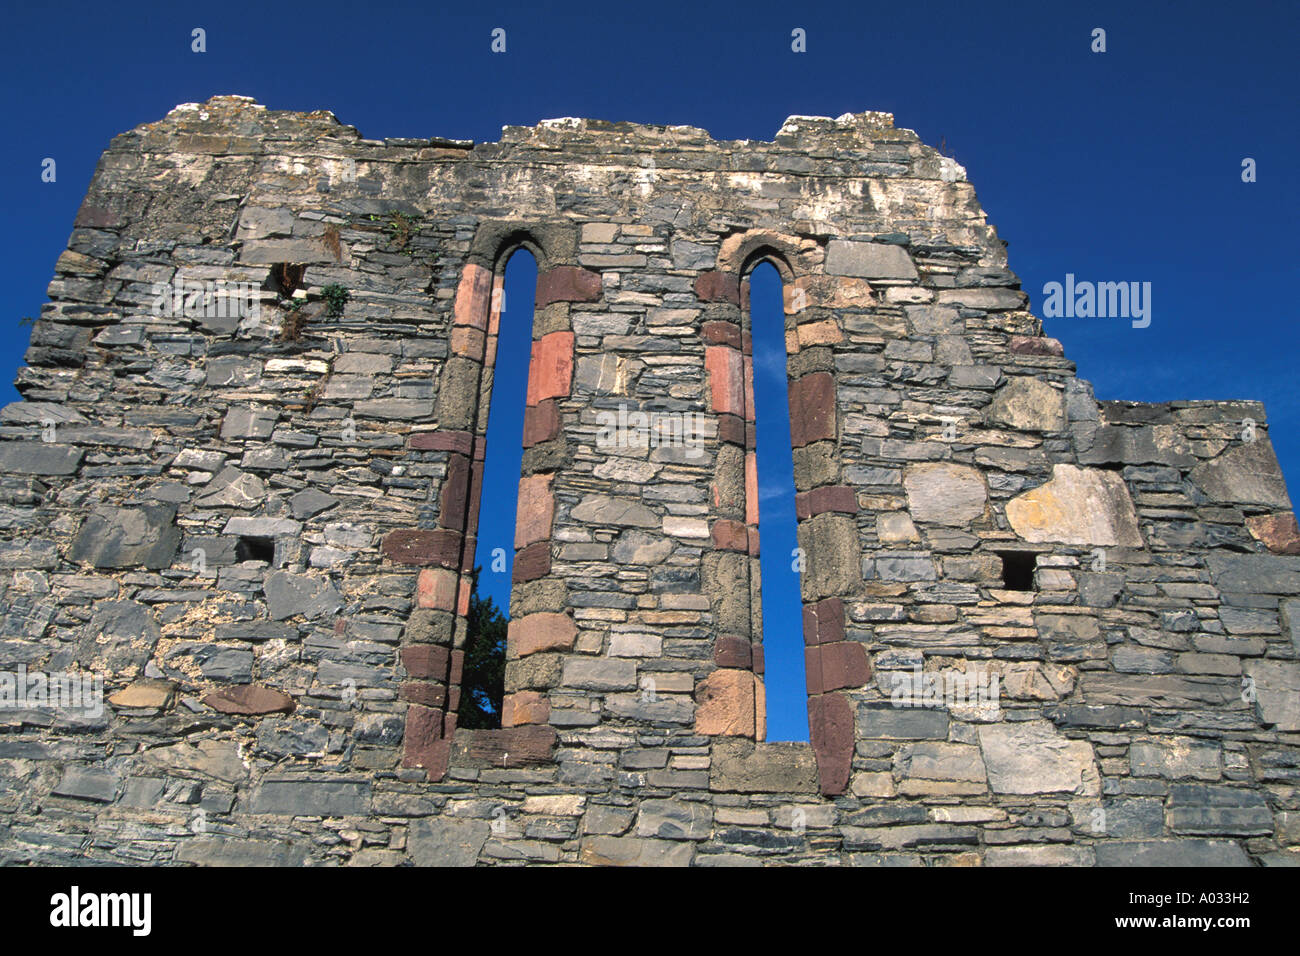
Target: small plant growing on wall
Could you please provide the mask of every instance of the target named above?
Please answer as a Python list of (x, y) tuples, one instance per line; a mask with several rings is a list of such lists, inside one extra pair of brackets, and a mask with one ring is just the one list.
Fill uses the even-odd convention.
[(306, 322), (306, 315), (305, 310), (306, 300), (299, 298), (280, 299), (279, 305), (286, 312), (279, 339), (283, 341), (299, 341)]
[(389, 250), (413, 257), (416, 251), (409, 247), (411, 238), (418, 230), (422, 217), (393, 210), (382, 216), (372, 214), (367, 217), (372, 222), (382, 222), (388, 235)]
[(350, 291), (343, 285), (336, 283), (326, 284), (322, 289), (322, 296), (326, 303), (326, 316), (331, 317), (342, 317), (346, 303), (350, 300)]

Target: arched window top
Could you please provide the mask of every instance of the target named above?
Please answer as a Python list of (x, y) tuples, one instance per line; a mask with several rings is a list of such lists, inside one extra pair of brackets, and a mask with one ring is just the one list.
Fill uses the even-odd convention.
[(740, 271), (740, 277), (742, 281), (747, 280), (751, 277), (755, 269), (765, 262), (772, 265), (780, 277), (782, 283), (792, 282), (796, 278), (796, 274), (784, 253), (770, 246), (765, 245), (757, 248), (749, 254), (742, 264)]
[(499, 275), (512, 254), (520, 248), (526, 248), (536, 260), (539, 271), (544, 272), (560, 265), (576, 263), (577, 241), (576, 225), (568, 223), (532, 223), (519, 220), (489, 220), (480, 224), (475, 233), (467, 260)]
[(784, 283), (812, 273), (821, 260), (821, 248), (815, 240), (803, 237), (787, 235), (764, 229), (756, 229), (734, 234), (723, 240), (718, 254), (717, 269), (744, 279), (760, 261), (768, 261), (774, 264)]
[(528, 232), (520, 231), (511, 234), (503, 239), (502, 243), (497, 252), (493, 265), (494, 274), (503, 274), (511, 258), (521, 249), (526, 250), (539, 265), (548, 259), (541, 245)]

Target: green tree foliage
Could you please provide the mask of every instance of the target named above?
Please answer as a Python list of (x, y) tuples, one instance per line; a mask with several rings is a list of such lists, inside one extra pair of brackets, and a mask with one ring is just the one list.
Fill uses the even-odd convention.
[(491, 596), (481, 599), (477, 592), (477, 583), (481, 567), (475, 567), (473, 577), (473, 587), (469, 605), (468, 628), (457, 726), (471, 728), (495, 728), (501, 726), (501, 710), (504, 691), (505, 657), (508, 619), (495, 604)]

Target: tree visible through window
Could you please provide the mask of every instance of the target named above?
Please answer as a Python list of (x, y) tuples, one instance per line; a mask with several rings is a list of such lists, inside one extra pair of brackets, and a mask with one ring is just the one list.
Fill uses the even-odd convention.
[(537, 264), (531, 253), (521, 247), (507, 261), (495, 360), (488, 374), (492, 376), (484, 472), (480, 496), (478, 533), (458, 721), (458, 727), (500, 728), (513, 563), (517, 499), (523, 456), (523, 425), (532, 337), (533, 308), (537, 279)]
[(504, 688), (504, 676), (508, 619), (497, 606), (491, 595), (479, 596), (478, 588), (481, 567), (475, 566), (469, 607), (468, 626), (457, 726), (472, 728), (493, 728), (501, 726), (501, 711)]

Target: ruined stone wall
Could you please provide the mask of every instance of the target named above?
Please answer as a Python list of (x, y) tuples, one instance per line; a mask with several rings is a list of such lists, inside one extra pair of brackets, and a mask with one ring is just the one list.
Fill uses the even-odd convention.
[[(1300, 840), (1300, 663), (1293, 629), (1300, 592), (1300, 536), (1257, 403), (1100, 404), (1035, 318), (961, 168), (879, 113), (788, 120), (772, 142), (716, 142), (700, 129), (560, 120), (505, 130), (499, 143), (364, 139), (326, 113), (280, 113), (223, 96), (117, 137), (101, 159), (16, 383), (25, 400), (0, 411), (0, 663), (6, 672), (103, 674), (104, 710), (8, 704), (0, 713), (0, 861), (7, 863), (473, 863), (1240, 864), (1294, 860)], [(522, 246), (539, 260), (503, 730), (455, 728), (504, 260)], [(748, 273), (767, 260), (783, 275), (812, 744), (765, 743)], [(600, 442), (600, 413), (620, 408), (701, 416), (703, 455)], [(214, 301), (238, 282), (257, 288), (260, 310), (235, 316), (157, 291), (190, 284)], [(998, 677), (994, 700), (934, 700), (958, 674)], [(351, 292), (340, 313), (323, 294), (334, 283)]]

